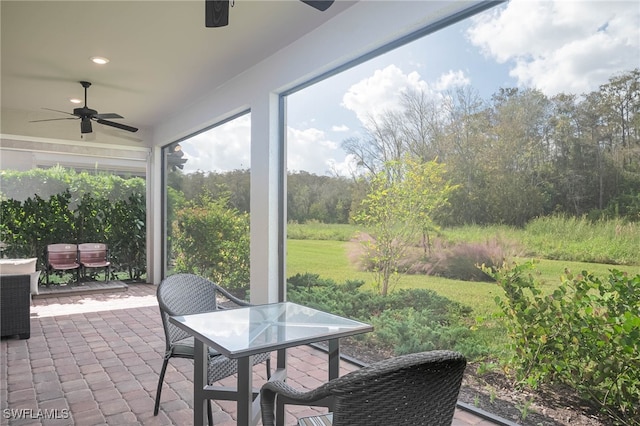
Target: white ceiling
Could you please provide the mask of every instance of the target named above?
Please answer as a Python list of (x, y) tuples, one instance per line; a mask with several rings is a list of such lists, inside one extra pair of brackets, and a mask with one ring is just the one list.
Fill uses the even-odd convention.
[[(88, 92), (88, 106), (101, 113), (114, 112), (124, 116), (119, 122), (142, 128), (152, 128), (182, 109), (197, 102), (202, 94), (211, 91), (302, 36), (352, 5), (351, 1), (337, 1), (323, 13), (297, 0), (236, 0), (229, 14), (229, 27), (206, 28), (204, 22), (204, 0), (157, 1), (13, 1), (1, 0), (1, 100), (3, 109), (26, 111), (23, 121), (65, 117), (42, 107), (71, 112), (77, 106), (70, 103), (68, 98), (83, 97), (82, 79), (93, 83)], [(48, 126), (79, 126), (79, 122), (55, 121), (27, 124), (44, 129)], [(103, 56), (111, 59), (107, 65), (97, 66), (88, 59), (93, 56)]]

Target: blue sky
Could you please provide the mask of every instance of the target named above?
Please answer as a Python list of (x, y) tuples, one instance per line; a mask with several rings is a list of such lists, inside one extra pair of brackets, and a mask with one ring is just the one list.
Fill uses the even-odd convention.
[[(595, 90), (611, 76), (640, 66), (640, 8), (637, 0), (615, 1), (593, 0), (513, 0), (472, 18), (446, 28), (291, 95), (288, 100), (288, 166), (290, 170), (304, 170), (317, 174), (348, 174), (350, 160), (340, 148), (341, 142), (348, 137), (360, 135), (363, 125), (363, 117), (397, 107), (400, 93), (405, 90), (420, 88), (435, 94), (461, 86), (472, 86), (486, 100), (501, 87), (534, 87), (551, 96), (560, 92), (580, 94)], [(185, 171), (222, 171), (249, 167), (249, 144), (250, 121), (247, 117), (238, 119), (196, 137), (182, 144), (188, 159)]]

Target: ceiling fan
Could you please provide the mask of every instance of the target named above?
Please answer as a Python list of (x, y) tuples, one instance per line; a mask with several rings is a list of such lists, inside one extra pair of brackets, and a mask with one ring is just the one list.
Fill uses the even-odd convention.
[[(205, 0), (205, 23), (206, 27), (222, 27), (228, 25), (229, 6), (230, 0)], [(335, 0), (299, 0), (304, 3), (320, 11), (325, 11), (333, 4)]]
[(42, 108), (48, 110), (58, 112), (74, 116), (74, 118), (61, 118), (38, 120), (30, 121), (33, 122), (37, 122), (63, 120), (81, 120), (81, 134), (92, 133), (92, 127), (91, 120), (97, 121), (97, 123), (113, 127), (131, 132), (136, 132), (138, 128), (107, 120), (108, 119), (118, 119), (123, 117), (115, 113), (105, 113), (101, 114), (87, 106), (87, 90), (91, 85), (91, 83), (86, 81), (80, 81), (80, 83), (84, 88), (84, 106), (80, 108), (74, 108), (73, 113), (47, 108)]

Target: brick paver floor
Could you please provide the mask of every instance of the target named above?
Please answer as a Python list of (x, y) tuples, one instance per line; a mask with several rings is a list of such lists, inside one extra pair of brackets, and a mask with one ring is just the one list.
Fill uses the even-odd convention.
[[(0, 347), (0, 400), (1, 406), (0, 425), (188, 425), (192, 424), (192, 385), (193, 361), (184, 359), (171, 359), (166, 373), (159, 415), (153, 416), (154, 398), (164, 350), (164, 336), (155, 295), (155, 285), (133, 284), (127, 291), (95, 294), (71, 295), (34, 299), (31, 308), (31, 339), (3, 338)], [(308, 345), (289, 350), (288, 365), (288, 380), (296, 387), (312, 388), (321, 384), (326, 376), (326, 355)], [(215, 426), (235, 426), (235, 402), (213, 401)], [(493, 424), (459, 408), (454, 419), (454, 425), (461, 426)], [(312, 415), (323, 410), (309, 407), (287, 406), (287, 425), (295, 424), (298, 417)], [(259, 387), (265, 380), (265, 365), (255, 366), (254, 384)], [(341, 374), (354, 370), (356, 366), (342, 361)], [(220, 383), (233, 386), (235, 378), (231, 376)]]

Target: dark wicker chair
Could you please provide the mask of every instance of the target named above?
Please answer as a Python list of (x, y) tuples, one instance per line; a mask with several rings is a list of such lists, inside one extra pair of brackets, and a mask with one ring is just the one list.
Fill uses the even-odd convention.
[(299, 424), (332, 424), (336, 426), (348, 425), (352, 426), (427, 425), (432, 426), (451, 425), (466, 364), (465, 357), (455, 351), (432, 351), (401, 356), (378, 362), (333, 380), (311, 391), (298, 391), (282, 381), (272, 381), (262, 386), (261, 395), (262, 421), (264, 426), (273, 426), (275, 417), (274, 410), (277, 397), (281, 403), (312, 406), (317, 405), (326, 406), (327, 401), (333, 400), (334, 406), (331, 414), (303, 420)]
[[(162, 281), (157, 289), (157, 295), (165, 336), (166, 346), (164, 359), (159, 378), (154, 409), (154, 415), (158, 414), (163, 381), (169, 359), (173, 357), (194, 359), (194, 346), (193, 337), (181, 329), (169, 322), (169, 316), (194, 314), (249, 305), (249, 303), (237, 298), (218, 285), (202, 277), (191, 274), (178, 274), (169, 277)], [(237, 372), (237, 360), (230, 359), (209, 348), (208, 383), (212, 383), (234, 374)], [(266, 361), (267, 374), (270, 378), (270, 353), (254, 355), (254, 365)], [(211, 408), (209, 404), (209, 424), (212, 424)]]
[(26, 274), (24, 275), (0, 275), (0, 323), (1, 337), (17, 335), (22, 339), (28, 339), (30, 336), (30, 330), (31, 276)]

